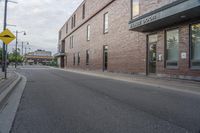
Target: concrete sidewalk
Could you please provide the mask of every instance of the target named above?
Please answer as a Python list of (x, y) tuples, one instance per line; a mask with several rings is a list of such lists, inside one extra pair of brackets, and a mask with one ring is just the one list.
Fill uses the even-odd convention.
[(16, 85), (17, 85), (21, 78), (22, 77), (13, 70), (15, 69), (8, 69), (7, 78), (8, 79), (4, 79), (0, 80), (0, 107), (1, 105), (1, 104), (11, 92)]
[(163, 88), (170, 89), (183, 92), (184, 91), (188, 93), (199, 94), (200, 96), (200, 82), (194, 81), (177, 79), (169, 78), (163, 78), (155, 77), (149, 76), (151, 77), (146, 76), (129, 74), (115, 73), (110, 72), (94, 71), (83, 70), (71, 69), (63, 69), (55, 68), (57, 69), (69, 72), (77, 73), (82, 74), (106, 78), (123, 81), (134, 83), (138, 84), (151, 86)]
[(2, 71), (0, 71), (0, 83), (1, 81), (4, 77), (4, 75)]

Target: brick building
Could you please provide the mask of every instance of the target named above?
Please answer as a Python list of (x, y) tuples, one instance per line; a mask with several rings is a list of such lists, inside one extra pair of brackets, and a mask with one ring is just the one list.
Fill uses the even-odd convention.
[(200, 0), (100, 0), (85, 0), (77, 9), (63, 26), (59, 32), (58, 59), (60, 63), (60, 67), (67, 68), (81, 69), (98, 70), (106, 70), (112, 72), (117, 72), (148, 75), (167, 76), (173, 77), (200, 80), (200, 9)]

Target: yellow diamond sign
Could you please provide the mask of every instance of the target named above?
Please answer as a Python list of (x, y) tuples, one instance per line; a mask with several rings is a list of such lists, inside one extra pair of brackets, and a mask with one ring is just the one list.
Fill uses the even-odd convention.
[(7, 45), (11, 42), (16, 39), (15, 35), (8, 29), (4, 30), (1, 34), (0, 32), (0, 40), (1, 40)]

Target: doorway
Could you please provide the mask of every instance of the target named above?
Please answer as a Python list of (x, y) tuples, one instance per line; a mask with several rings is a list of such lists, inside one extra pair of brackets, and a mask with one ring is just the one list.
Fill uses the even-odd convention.
[(61, 68), (64, 68), (64, 56), (61, 56), (60, 65)]
[(148, 54), (147, 60), (148, 58), (147, 63), (147, 74), (156, 74), (156, 70), (157, 54), (157, 34), (152, 34), (154, 35), (148, 35), (148, 39), (147, 37), (148, 42), (147, 47), (147, 54), (148, 52), (147, 56)]
[(108, 67), (108, 46), (106, 45), (104, 46), (103, 47), (103, 71), (107, 71)]

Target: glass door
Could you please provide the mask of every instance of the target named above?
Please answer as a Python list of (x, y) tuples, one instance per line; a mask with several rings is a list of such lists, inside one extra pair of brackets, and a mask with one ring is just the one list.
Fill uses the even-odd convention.
[(156, 50), (157, 44), (157, 34), (153, 34), (155, 35), (149, 35), (148, 38), (148, 52), (147, 50), (148, 54), (148, 64), (147, 62), (148, 66), (148, 74), (155, 74), (156, 72), (156, 68), (157, 54)]

